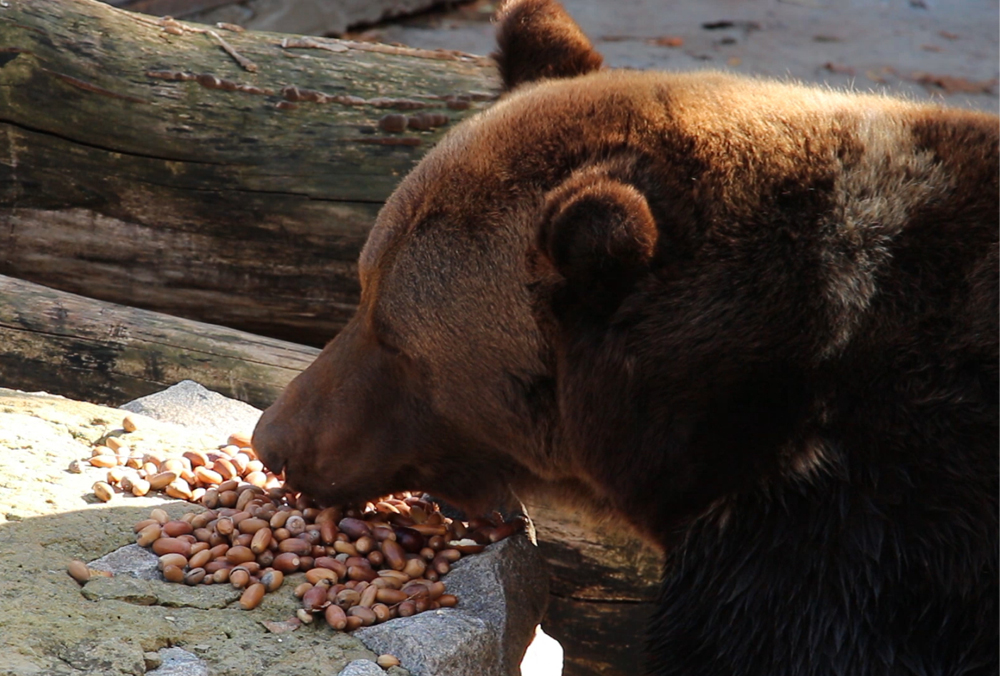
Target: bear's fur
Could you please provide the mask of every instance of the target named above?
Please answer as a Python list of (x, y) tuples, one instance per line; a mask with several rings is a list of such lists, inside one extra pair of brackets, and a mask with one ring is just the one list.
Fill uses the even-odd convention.
[(986, 114), (714, 73), (671, 74), (599, 70), (601, 58), (559, 5), (549, 0), (513, 0), (500, 9), (498, 63), (508, 91), (496, 106), (454, 129), (401, 184), (380, 214), (359, 262), (363, 296), (356, 316), (264, 414), (253, 437), (260, 456), (295, 486), (327, 502), (356, 500), (404, 489), (424, 489), (474, 510), (525, 492), (552, 492), (628, 522), (668, 553), (663, 586), (649, 638), (653, 674), (837, 675), (998, 673), (998, 620), (998, 119)]

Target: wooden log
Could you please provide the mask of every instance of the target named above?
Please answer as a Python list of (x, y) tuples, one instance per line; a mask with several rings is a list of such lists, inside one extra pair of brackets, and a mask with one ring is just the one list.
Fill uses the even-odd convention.
[(282, 2), (269, 0), (128, 0), (103, 0), (120, 8), (158, 16), (168, 15), (178, 19), (187, 19), (204, 23), (232, 22), (249, 29), (301, 33), (316, 35), (340, 35), (352, 26), (369, 25), (396, 17), (423, 11), (452, 0), (297, 0)]
[[(359, 294), (355, 262), (379, 207), (399, 180), (450, 126), (489, 103), (495, 76), (493, 65), (481, 57), (326, 39), (213, 29), (126, 12), (94, 0), (36, 0), (11, 2), (0, 17), (0, 273), (87, 296), (314, 345), (330, 339), (352, 314)], [(420, 128), (394, 132), (381, 119), (390, 113)], [(443, 126), (428, 128), (428, 112), (440, 115)]]
[(550, 569), (550, 603), (542, 626), (545, 632), (560, 642), (564, 650), (564, 676), (627, 676), (643, 673), (647, 624), (654, 608), (654, 602), (662, 575), (663, 558), (625, 528), (611, 523), (596, 523), (577, 512), (568, 510), (554, 503), (537, 500), (526, 505), (535, 527), (539, 549)]
[(28, 390), (42, 390), (69, 397), (113, 406), (161, 390), (184, 379), (193, 379), (213, 390), (261, 408), (270, 405), (287, 383), (315, 358), (319, 350), (216, 326), (90, 299), (0, 275), (0, 386)]

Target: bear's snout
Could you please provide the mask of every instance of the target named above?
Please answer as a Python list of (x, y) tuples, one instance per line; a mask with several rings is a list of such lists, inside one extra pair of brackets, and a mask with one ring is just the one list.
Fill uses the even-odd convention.
[(252, 442), (252, 447), (257, 456), (272, 473), (279, 475), (284, 469), (286, 462), (282, 452), (281, 441), (289, 436), (285, 425), (273, 423), (275, 411), (273, 407), (266, 410), (260, 417), (253, 433)]

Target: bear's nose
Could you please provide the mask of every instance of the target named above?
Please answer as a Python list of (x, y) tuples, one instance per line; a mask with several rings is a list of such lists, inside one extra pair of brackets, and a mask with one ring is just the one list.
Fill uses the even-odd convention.
[(257, 456), (271, 472), (277, 475), (281, 473), (285, 465), (285, 458), (283, 452), (282, 441), (287, 439), (289, 435), (281, 433), (281, 424), (272, 422), (269, 408), (262, 415), (257, 424), (253, 433), (251, 444)]

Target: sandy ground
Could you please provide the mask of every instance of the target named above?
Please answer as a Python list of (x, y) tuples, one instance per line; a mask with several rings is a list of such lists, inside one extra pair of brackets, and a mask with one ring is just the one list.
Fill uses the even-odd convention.
[[(564, 0), (563, 4), (594, 42), (611, 67), (673, 70), (717, 69), (900, 94), (917, 98), (933, 98), (953, 105), (997, 111), (998, 101), (1000, 4), (995, 0), (713, 0), (674, 2), (665, 0)], [(489, 21), (497, 3), (477, 0), (445, 12), (432, 12), (371, 30), (380, 40), (427, 48), (447, 48), (482, 54), (493, 50), (493, 29)]]

